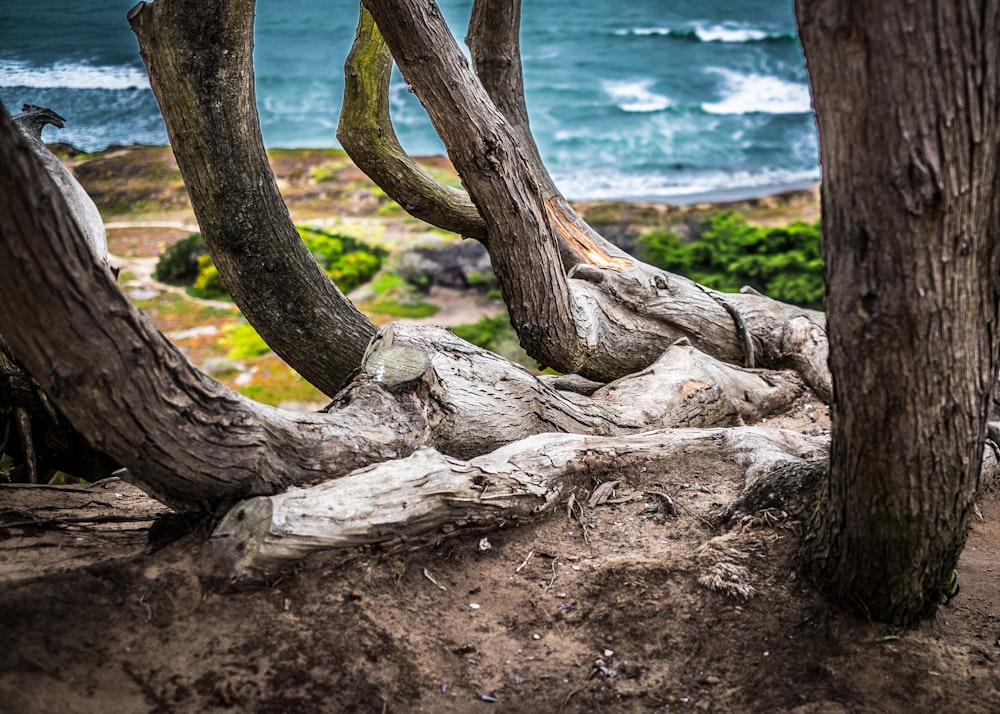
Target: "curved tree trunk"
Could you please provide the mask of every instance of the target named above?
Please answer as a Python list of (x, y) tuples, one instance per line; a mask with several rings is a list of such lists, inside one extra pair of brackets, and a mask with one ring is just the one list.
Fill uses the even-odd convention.
[(624, 258), (631, 262), (630, 257), (591, 228), (568, 203), (552, 179), (542, 159), (531, 130), (525, 97), (520, 46), (521, 0), (477, 0), (473, 4), (466, 41), (470, 51), (473, 68), (494, 104), (508, 121), (538, 181), (540, 192), (553, 219), (560, 227), (557, 232), (565, 266), (567, 270), (580, 263), (597, 264), (612, 258)]
[(813, 550), (819, 580), (835, 597), (876, 620), (908, 624), (933, 612), (964, 544), (980, 470), (986, 418), (1000, 350), (1000, 185), (997, 168), (1000, 119), (1000, 3), (991, 0), (963, 3), (919, 2), (906, 5), (836, 0), (800, 0), (796, 6), (818, 117), (823, 174), (822, 203), (831, 365), (835, 388), (829, 484), (819, 513)]
[(54, 184), (42, 169), (4, 110), (0, 112), (0, 258), (10, 278), (0, 281), (0, 330), (15, 357), (88, 441), (130, 470), (129, 480), (161, 501), (182, 510), (212, 510), (222, 501), (282, 490), (290, 484), (319, 479), (412, 451), (418, 441), (412, 430), (426, 429), (423, 415), (412, 413), (424, 403), (412, 403), (377, 388), (347, 403), (334, 419), (326, 415), (288, 413), (259, 405), (203, 375), (126, 299), (108, 268), (93, 255)]
[[(647, 367), (675, 340), (686, 337), (699, 349), (726, 361), (773, 367), (795, 366), (824, 400), (830, 395), (823, 316), (752, 295), (723, 295), (636, 261), (599, 237), (566, 206), (531, 149), (525, 149), (517, 134), (527, 131), (526, 119), (510, 96), (519, 84), (508, 76), (483, 69), (490, 83), (523, 128), (519, 130), (500, 112), (462, 54), (433, 0), (364, 0), (405, 76), (423, 103), (485, 224), (486, 243), (514, 326), (526, 351), (545, 365), (605, 382)], [(499, 3), (503, 38), (495, 50), (476, 39), (479, 60), (489, 66), (486, 56), (501, 56), (500, 65), (517, 57), (512, 3)], [(486, 25), (482, 15), (471, 36), (485, 34), (475, 29)], [(381, 184), (382, 174), (371, 177)]]
[(298, 235), (279, 192), (265, 154), (256, 108), (252, 62), (253, 0), (220, 0), (207, 3), (190, 0), (159, 0), (137, 4), (128, 14), (164, 118), (170, 140), (204, 238), (221, 276), (237, 305), (269, 346), (307, 380), (329, 395), (334, 395), (358, 366), (366, 345), (375, 332), (374, 325), (347, 300), (315, 262)]

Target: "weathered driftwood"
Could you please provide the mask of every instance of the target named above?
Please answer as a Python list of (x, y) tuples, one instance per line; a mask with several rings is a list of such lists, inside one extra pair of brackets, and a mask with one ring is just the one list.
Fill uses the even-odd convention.
[[(433, 393), (443, 418), (432, 428), (428, 444), (449, 455), (470, 458), (531, 435), (549, 431), (610, 436), (632, 434), (659, 428), (730, 425), (754, 422), (783, 410), (805, 392), (795, 373), (748, 370), (719, 362), (683, 342), (673, 345), (648, 369), (604, 386), (589, 397), (573, 392), (553, 389), (521, 367), (435, 327), (398, 323), (387, 326), (373, 343), (366, 358), (365, 374), (374, 375), (385, 373), (383, 352), (407, 347), (407, 353), (433, 371)], [(407, 370), (416, 376), (417, 369), (407, 364)], [(379, 366), (371, 367), (376, 358)]]
[(227, 513), (213, 533), (212, 542), (232, 576), (263, 577), (287, 564), (317, 550), (372, 544), (405, 544), (412, 547), (434, 543), (453, 533), (475, 529), (488, 529), (536, 517), (552, 509), (569, 487), (582, 477), (601, 479), (612, 473), (618, 478), (640, 468), (657, 468), (669, 459), (700, 453), (739, 464), (751, 479), (783, 462), (817, 458), (825, 454), (825, 439), (782, 430), (746, 427), (704, 430), (680, 429), (616, 438), (545, 434), (525, 439), (469, 461), (458, 460), (424, 448), (406, 458), (369, 467), (336, 480), (304, 488), (293, 488), (281, 494), (242, 501)]

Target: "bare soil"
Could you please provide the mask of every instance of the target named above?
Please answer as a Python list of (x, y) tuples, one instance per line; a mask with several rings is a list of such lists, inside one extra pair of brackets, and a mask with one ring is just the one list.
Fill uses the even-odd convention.
[[(151, 529), (160, 546), (149, 546), (150, 519), (164, 513), (163, 507), (118, 480), (60, 489), (9, 485), (0, 490), (0, 628), (5, 646), (0, 666), (0, 709), (5, 712), (415, 712), (530, 711), (895, 712), (1000, 712), (1000, 571), (994, 559), (1000, 545), (1000, 502), (986, 496), (959, 567), (961, 591), (932, 621), (905, 633), (837, 611), (797, 575), (794, 560), (802, 526), (775, 514), (725, 529), (711, 526), (712, 513), (735, 493), (740, 481), (732, 464), (708, 462), (668, 464), (659, 472), (627, 476), (615, 491), (622, 503), (590, 507), (498, 532), (445, 539), (430, 552), (364, 550), (315, 556), (273, 582), (250, 586), (219, 582), (201, 531), (162, 544), (168, 523)], [(575, 492), (584, 505), (594, 484), (583, 482)], [(82, 515), (136, 520), (73, 522)], [(657, 493), (670, 495), (672, 511)]]
[[(703, 711), (716, 712), (1000, 712), (1000, 505), (995, 494), (984, 495), (959, 567), (960, 593), (932, 621), (904, 632), (834, 609), (797, 574), (795, 558), (803, 527), (776, 511), (723, 528), (712, 517), (741, 487), (737, 466), (721, 460), (670, 462), (655, 472), (622, 474), (611, 504), (587, 506), (596, 483), (581, 481), (574, 492), (580, 508), (493, 533), (448, 537), (426, 552), (364, 550), (316, 555), (270, 583), (240, 584), (220, 580), (202, 526), (188, 526), (161, 505), (116, 478), (84, 486), (0, 486), (0, 713), (260, 712), (582, 712)], [(309, 166), (284, 153), (278, 162), (283, 189), (301, 192), (303, 210), (318, 211), (334, 196), (368, 211), (370, 202), (358, 190), (312, 181)], [(114, 219), (174, 223), (190, 220), (183, 197), (162, 187), (176, 172), (163, 150), (153, 148), (159, 180), (140, 184), (145, 215)], [(117, 165), (123, 153), (110, 152), (84, 173), (94, 182), (111, 176), (103, 190), (118, 211), (132, 200), (111, 177), (146, 175)], [(801, 404), (770, 424), (808, 431), (829, 428), (822, 406)], [(136, 241), (131, 257), (153, 256), (148, 241), (177, 239), (176, 229), (147, 227), (122, 238)], [(321, 152), (309, 161), (340, 161)], [(144, 202), (163, 202), (159, 214)]]

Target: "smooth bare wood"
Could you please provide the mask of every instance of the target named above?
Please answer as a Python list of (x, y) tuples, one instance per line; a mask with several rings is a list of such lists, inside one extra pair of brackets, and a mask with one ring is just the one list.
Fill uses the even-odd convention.
[(603, 386), (588, 397), (573, 392), (554, 389), (521, 367), (487, 351), (467, 343), (442, 328), (401, 323), (389, 325), (372, 345), (371, 355), (376, 358), (383, 350), (406, 348), (426, 355), (434, 370), (434, 391), (443, 415), (427, 443), (445, 454), (469, 459), (531, 435), (546, 432), (558, 432), (599, 435), (626, 435), (670, 427), (704, 427), (752, 423), (784, 410), (805, 392), (802, 383), (794, 373), (748, 370), (719, 362), (683, 341), (670, 347), (658, 360), (643, 371)]
[(297, 234), (266, 158), (256, 109), (252, 60), (254, 4), (252, 0), (158, 0), (136, 4), (128, 15), (166, 124), (168, 136), (206, 243), (223, 280), (237, 305), (269, 346), (307, 380), (329, 395), (336, 394), (359, 364), (366, 345), (375, 332), (374, 325), (348, 301), (317, 264)]
[(63, 195), (72, 214), (98, 258), (106, 261), (108, 251), (105, 225), (96, 204), (76, 178), (48, 148), (42, 139), (42, 133), (45, 126), (51, 125), (62, 129), (66, 120), (51, 109), (25, 104), (22, 108), (22, 112), (13, 116), (13, 120)]
[(624, 438), (610, 438), (549, 434), (537, 435), (467, 462), (449, 457), (430, 449), (421, 449), (407, 458), (381, 464), (317, 486), (291, 489), (276, 496), (243, 501), (228, 512), (211, 536), (214, 549), (232, 577), (260, 579), (313, 551), (364, 545), (405, 543), (409, 548), (436, 543), (451, 534), (495, 528), (536, 518), (558, 505), (567, 489), (578, 481), (619, 477), (641, 468), (652, 469), (666, 461), (700, 453), (737, 464), (748, 474), (771, 470), (779, 463), (822, 457), (825, 441), (788, 431), (747, 427), (709, 430), (679, 429)]
[(921, 0), (905, 4), (834, 0), (799, 0), (797, 10), (818, 121), (823, 172), (822, 203), (831, 366), (834, 388), (830, 476), (818, 514), (812, 551), (818, 580), (834, 597), (871, 618), (900, 625), (932, 615), (964, 545), (978, 479), (990, 396), (1000, 358), (1000, 179), (997, 138), (1000, 126), (1000, 4), (994, 0), (952, 3)]

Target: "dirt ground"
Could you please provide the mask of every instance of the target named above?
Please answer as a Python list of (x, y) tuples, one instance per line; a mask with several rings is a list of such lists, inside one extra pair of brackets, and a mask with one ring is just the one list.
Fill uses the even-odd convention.
[[(151, 529), (158, 546), (148, 545), (151, 522), (166, 509), (119, 480), (67, 487), (5, 486), (0, 491), (0, 624), (4, 645), (0, 666), (0, 712), (75, 712), (474, 712), (708, 711), (713, 712), (1000, 712), (1000, 565), (1000, 502), (985, 496), (959, 567), (961, 593), (930, 622), (905, 632), (836, 611), (796, 575), (794, 560), (800, 526), (775, 517), (723, 528), (711, 526), (712, 514), (734, 494), (740, 483), (736, 467), (724, 462), (666, 464), (659, 473), (623, 474), (616, 495), (621, 503), (589, 507), (494, 533), (446, 539), (427, 552), (365, 550), (314, 556), (273, 582), (247, 586), (218, 581), (202, 533), (181, 535), (163, 523)], [(582, 482), (575, 493), (585, 505), (594, 484)], [(82, 515), (117, 518), (113, 522), (80, 521)], [(673, 500), (673, 514), (659, 493)]]
[[(1000, 503), (994, 493), (984, 496), (959, 568), (960, 593), (931, 621), (907, 632), (836, 611), (796, 574), (795, 557), (801, 525), (776, 514), (723, 528), (712, 524), (714, 515), (741, 486), (737, 466), (716, 460), (666, 463), (658, 472), (622, 473), (613, 504), (587, 506), (493, 533), (444, 538), (436, 548), (421, 552), (364, 550), (314, 556), (272, 582), (249, 585), (220, 581), (203, 532), (189, 532), (160, 505), (116, 478), (85, 486), (0, 486), (0, 713), (251, 712), (620, 712), (667, 711), (750, 712), (999, 712), (1000, 695)], [(169, 150), (135, 146), (85, 160), (80, 174), (101, 205), (116, 210), (111, 236), (117, 253), (141, 260), (187, 232), (191, 215)], [(310, 171), (317, 167), (348, 172), (329, 152), (315, 155), (311, 164), (290, 153), (274, 160), (279, 181), (296, 216), (356, 208), (370, 216), (377, 207), (347, 173), (333, 183)], [(829, 426), (822, 409), (800, 403), (792, 414), (770, 423), (809, 431)], [(765, 218), (816, 209), (814, 199), (805, 206), (766, 202), (751, 207)], [(604, 221), (627, 238), (633, 220), (616, 213)], [(596, 484), (582, 480), (576, 487), (577, 502), (586, 504)], [(137, 229), (135, 221), (171, 224)]]

